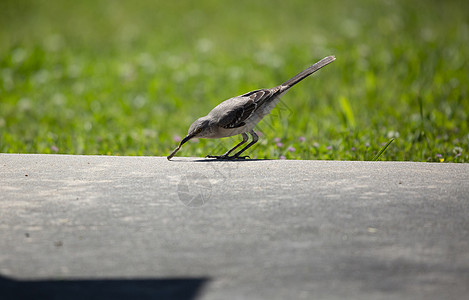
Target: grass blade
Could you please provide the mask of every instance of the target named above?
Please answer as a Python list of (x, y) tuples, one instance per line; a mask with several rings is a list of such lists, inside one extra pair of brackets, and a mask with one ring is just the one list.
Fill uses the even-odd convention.
[(349, 101), (346, 97), (342, 96), (340, 99), (340, 103), (342, 110), (345, 126), (350, 126), (348, 127), (354, 128), (356, 123), (355, 122), (354, 114), (351, 106)]
[(389, 140), (386, 145), (382, 148), (381, 149), (372, 160), (373, 161), (377, 161), (381, 155), (385, 152), (388, 147), (394, 140), (394, 138), (393, 138)]

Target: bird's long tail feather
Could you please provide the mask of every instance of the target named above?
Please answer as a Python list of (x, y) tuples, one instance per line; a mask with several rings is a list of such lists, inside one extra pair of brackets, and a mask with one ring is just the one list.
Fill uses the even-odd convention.
[(305, 78), (327, 65), (335, 60), (335, 56), (328, 56), (319, 61), (301, 72), (296, 75), (282, 84), (282, 86), (285, 86), (289, 88), (293, 86)]

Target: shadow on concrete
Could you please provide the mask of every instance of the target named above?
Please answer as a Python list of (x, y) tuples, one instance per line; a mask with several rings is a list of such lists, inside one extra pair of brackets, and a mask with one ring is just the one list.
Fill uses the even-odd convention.
[(199, 158), (201, 159), (187, 160), (182, 160), (172, 159), (171, 162), (203, 162), (207, 163), (226, 162), (235, 162), (235, 163), (239, 162), (239, 163), (243, 162), (262, 161), (268, 161), (271, 159), (249, 159), (251, 158), (243, 159), (224, 159), (204, 158)]
[(262, 161), (266, 161), (269, 159), (249, 159), (251, 158), (243, 159), (220, 159), (206, 158), (202, 158), (204, 159), (199, 159), (192, 161), (195, 162), (209, 162), (207, 163), (216, 162), (237, 162)]
[(23, 280), (11, 279), (0, 275), (0, 299), (4, 300), (55, 299), (83, 299), (87, 300), (98, 299), (114, 299), (118, 300), (135, 299), (169, 299), (186, 300), (195, 299), (203, 287), (209, 279), (205, 278), (143, 279), (99, 279), (57, 280), (53, 279), (49, 280)]

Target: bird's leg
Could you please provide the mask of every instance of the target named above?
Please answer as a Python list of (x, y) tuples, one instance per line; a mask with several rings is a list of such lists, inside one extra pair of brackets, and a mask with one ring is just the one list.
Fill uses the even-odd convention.
[(253, 138), (251, 142), (241, 150), (232, 156), (230, 157), (233, 158), (245, 158), (249, 156), (240, 156), (241, 152), (242, 153), (256, 143), (258, 140), (259, 139), (257, 134), (251, 129), (249, 132)]
[(243, 140), (231, 149), (224, 154), (220, 156), (207, 155), (206, 157), (209, 158), (226, 159), (230, 159), (235, 157), (231, 156), (231, 157), (228, 155), (240, 146), (248, 141), (249, 137), (246, 133), (242, 133)]
[(249, 138), (249, 137), (246, 133), (242, 133), (242, 136), (243, 140), (231, 149), (224, 154), (223, 155), (223, 156), (228, 157), (229, 157), (230, 153), (231, 153), (240, 146), (247, 142)]

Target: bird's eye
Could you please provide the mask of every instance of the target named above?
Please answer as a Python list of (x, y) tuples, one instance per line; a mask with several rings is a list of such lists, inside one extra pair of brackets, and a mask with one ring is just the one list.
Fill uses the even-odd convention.
[(198, 128), (196, 132), (198, 133), (202, 132), (202, 128)]

